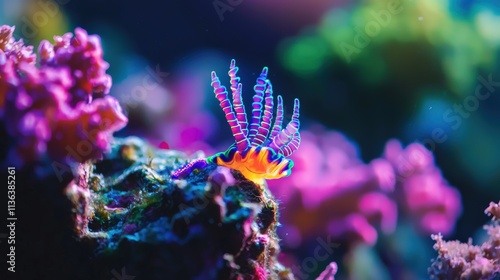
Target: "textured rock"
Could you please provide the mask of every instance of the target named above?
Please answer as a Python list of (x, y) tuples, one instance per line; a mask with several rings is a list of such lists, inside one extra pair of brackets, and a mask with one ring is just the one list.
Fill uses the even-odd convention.
[[(239, 172), (211, 164), (200, 170), (196, 170), (184, 180), (170, 180), (170, 172), (185, 163), (186, 157), (180, 152), (154, 149), (138, 138), (130, 137), (125, 139), (115, 139), (111, 152), (105, 155), (104, 159), (94, 164), (79, 165), (75, 179), (65, 189), (75, 208), (74, 215), (75, 232), (83, 239), (96, 240), (98, 245), (97, 254), (92, 262), (95, 271), (112, 273), (113, 268), (126, 267), (127, 273), (141, 279), (169, 279), (293, 279), (293, 275), (276, 261), (279, 250), (278, 238), (275, 232), (277, 224), (277, 205), (267, 188), (257, 185), (241, 176)], [(111, 273), (102, 279), (110, 278)]]

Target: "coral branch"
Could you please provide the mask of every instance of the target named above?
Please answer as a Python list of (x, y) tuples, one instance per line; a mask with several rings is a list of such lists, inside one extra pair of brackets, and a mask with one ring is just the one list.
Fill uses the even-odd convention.
[[(458, 241), (444, 241), (442, 234), (436, 234), (432, 235), (432, 239), (436, 241), (434, 248), (438, 254), (437, 258), (432, 260), (433, 262), (428, 271), (431, 279), (497, 279), (500, 275), (500, 265), (499, 261), (500, 251), (500, 226), (498, 220), (494, 220), (491, 225), (483, 226), (487, 233), (489, 239), (480, 246), (472, 244), (472, 238), (466, 243), (462, 243)], [(489, 207), (484, 211), (487, 213), (496, 212), (498, 204), (491, 202)]]

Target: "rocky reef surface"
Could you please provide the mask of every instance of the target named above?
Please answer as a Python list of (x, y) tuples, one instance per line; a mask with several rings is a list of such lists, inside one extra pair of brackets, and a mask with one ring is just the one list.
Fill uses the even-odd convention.
[(73, 216), (75, 233), (95, 246), (96, 256), (92, 262), (93, 271), (106, 274), (102, 279), (112, 278), (113, 269), (124, 267), (126, 273), (141, 279), (294, 279), (292, 274), (277, 261), (279, 250), (279, 240), (275, 231), (277, 224), (277, 205), (267, 188), (257, 185), (241, 176), (240, 172), (214, 165), (198, 170), (183, 180), (170, 180), (171, 172), (186, 162), (186, 156), (178, 151), (155, 149), (135, 136), (123, 139), (115, 139), (110, 152), (104, 155), (104, 159), (93, 164), (81, 164), (75, 169), (77, 177), (64, 189), (75, 209)]

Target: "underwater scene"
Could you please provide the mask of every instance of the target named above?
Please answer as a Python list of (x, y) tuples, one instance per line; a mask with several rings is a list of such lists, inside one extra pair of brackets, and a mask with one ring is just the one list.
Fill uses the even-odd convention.
[(343, 280), (500, 279), (500, 2), (483, 0), (223, 0), (202, 1), (0, 0), (0, 171), (4, 187), (0, 202), (0, 280), (308, 280)]

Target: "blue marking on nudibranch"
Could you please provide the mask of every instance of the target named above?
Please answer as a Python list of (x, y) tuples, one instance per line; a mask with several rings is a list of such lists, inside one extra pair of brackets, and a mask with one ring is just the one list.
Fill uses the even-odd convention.
[(231, 62), (229, 72), (232, 95), (232, 104), (229, 99), (226, 87), (222, 85), (215, 72), (211, 73), (212, 84), (216, 97), (219, 101), (236, 142), (223, 152), (218, 153), (205, 159), (197, 159), (180, 168), (172, 173), (172, 179), (182, 179), (196, 169), (202, 168), (209, 164), (216, 164), (239, 170), (246, 178), (261, 184), (264, 179), (275, 179), (290, 175), (293, 165), (293, 161), (287, 158), (298, 149), (300, 144), (299, 121), (299, 112), (300, 104), (298, 99), (294, 99), (294, 106), (292, 118), (285, 128), (282, 127), (283, 121), (283, 101), (281, 96), (277, 97), (276, 119), (272, 127), (272, 111), (274, 106), (272, 85), (267, 76), (268, 68), (264, 67), (254, 88), (255, 93), (253, 97), (251, 121), (248, 125), (245, 108), (242, 102), (242, 86), (239, 82), (240, 78), (236, 76), (238, 69), (233, 58)]
[(171, 175), (172, 179), (180, 179), (190, 173), (195, 169), (199, 169), (204, 168), (208, 164), (206, 160), (201, 158), (192, 161), (188, 163), (182, 167), (174, 171)]

